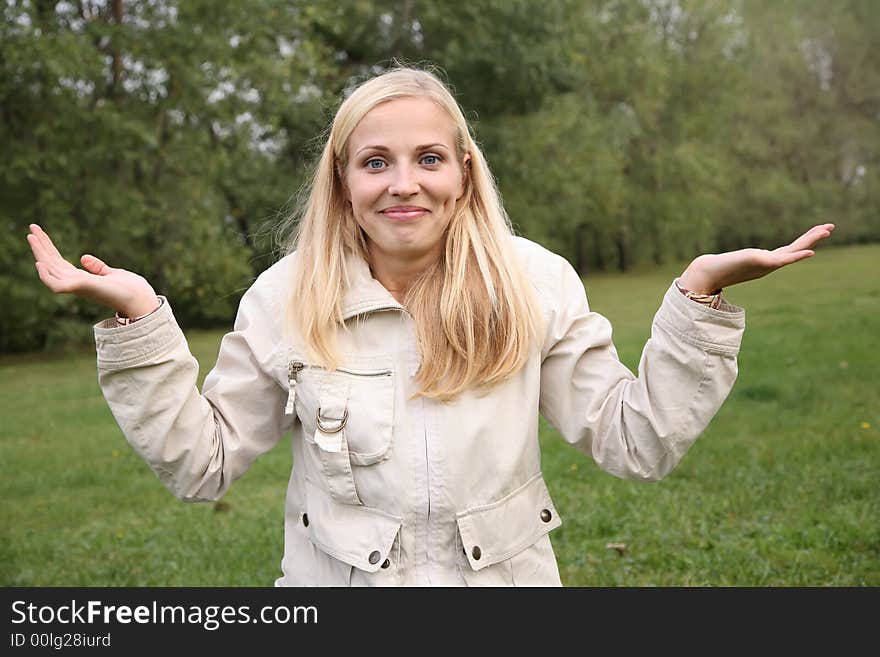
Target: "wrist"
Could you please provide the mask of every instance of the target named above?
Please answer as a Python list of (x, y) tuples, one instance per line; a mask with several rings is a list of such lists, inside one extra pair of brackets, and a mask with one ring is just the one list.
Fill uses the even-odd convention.
[(700, 293), (689, 290), (681, 284), (681, 278), (674, 281), (676, 287), (685, 297), (695, 302), (708, 307), (716, 309), (720, 308), (723, 302), (721, 294), (723, 290), (719, 289), (715, 293), (708, 294)]
[(139, 317), (150, 313), (156, 309), (161, 305), (161, 301), (156, 294), (150, 297), (140, 298), (125, 306), (117, 309), (117, 313), (121, 316), (126, 317)]
[(117, 320), (124, 320), (127, 324), (151, 314), (161, 306), (163, 302), (158, 296), (154, 296), (152, 300), (144, 300), (122, 309), (117, 310), (116, 315)]
[(698, 295), (714, 295), (721, 293), (721, 286), (717, 285), (714, 281), (709, 280), (698, 264), (698, 260), (694, 260), (686, 269), (679, 278), (679, 286)]

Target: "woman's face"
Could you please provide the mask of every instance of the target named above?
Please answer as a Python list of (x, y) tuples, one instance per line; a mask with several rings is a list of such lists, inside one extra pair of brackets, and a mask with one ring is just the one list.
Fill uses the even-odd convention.
[(428, 259), (438, 255), (457, 200), (464, 192), (463, 167), (456, 157), (455, 140), (455, 124), (444, 110), (427, 98), (412, 97), (397, 99), (380, 104), (367, 113), (350, 135), (348, 146), (348, 163), (344, 172), (346, 195), (352, 206), (355, 219), (368, 236), (371, 257), (406, 263)]

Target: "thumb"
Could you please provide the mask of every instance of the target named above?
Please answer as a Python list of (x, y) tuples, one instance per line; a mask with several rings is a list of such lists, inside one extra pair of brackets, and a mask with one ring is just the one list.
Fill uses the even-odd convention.
[(787, 253), (783, 255), (782, 262), (782, 266), (786, 266), (805, 259), (814, 256), (815, 252), (811, 250), (800, 250), (793, 253)]
[(104, 275), (108, 274), (113, 270), (108, 265), (98, 258), (90, 254), (84, 254), (81, 258), (81, 263), (90, 273), (98, 275)]

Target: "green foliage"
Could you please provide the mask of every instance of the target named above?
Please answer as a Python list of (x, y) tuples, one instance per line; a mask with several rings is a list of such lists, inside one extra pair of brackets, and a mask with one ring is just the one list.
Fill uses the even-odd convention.
[[(268, 0), (261, 2), (156, 2), (89, 4), (60, 3), (48, 12), (43, 5), (7, 3), (0, 39), (0, 106), (4, 107), (1, 139), (7, 155), (0, 167), (0, 219), (3, 223), (0, 290), (10, 309), (0, 320), (0, 350), (14, 350), (53, 345), (72, 334), (60, 318), (94, 321), (109, 312), (68, 299), (52, 299), (36, 277), (25, 236), (29, 222), (40, 223), (56, 240), (63, 254), (75, 262), (81, 253), (93, 253), (113, 266), (137, 271), (173, 301), (184, 325), (228, 321), (243, 290), (269, 261), (271, 249), (260, 228), (283, 204), (297, 182), (293, 173), (303, 158), (295, 149), (318, 124), (321, 94), (307, 93), (323, 70), (311, 59), (319, 53), (308, 45), (294, 52), (281, 43), (282, 34), (292, 44), (302, 31), (298, 5)], [(90, 339), (88, 331), (79, 331), (81, 341)]]
[(872, 1), (644, 0), (482, 0), (451, 5), (445, 0), (357, 0), (342, 3), (278, 0), (158, 0), (46, 3), (10, 1), (0, 6), (0, 144), (0, 288), (7, 310), (0, 318), (0, 351), (24, 350), (91, 338), (64, 322), (94, 322), (107, 310), (50, 296), (35, 275), (24, 236), (31, 221), (46, 227), (73, 262), (85, 251), (141, 274), (175, 302), (186, 325), (228, 322), (243, 288), (273, 260), (272, 228), (303, 180), (334, 110), (347, 88), (395, 60), (433, 65), (450, 82), (490, 161), (514, 226), (569, 258), (581, 272), (690, 260), (699, 253), (785, 244), (815, 222), (836, 222), (835, 244), (880, 239), (880, 4)]

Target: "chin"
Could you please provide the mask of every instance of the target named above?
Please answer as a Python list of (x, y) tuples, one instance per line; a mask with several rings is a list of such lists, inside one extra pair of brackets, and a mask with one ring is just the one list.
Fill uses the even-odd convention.
[(393, 246), (388, 252), (405, 257), (416, 257), (424, 254), (431, 250), (430, 248), (417, 242), (402, 242)]

